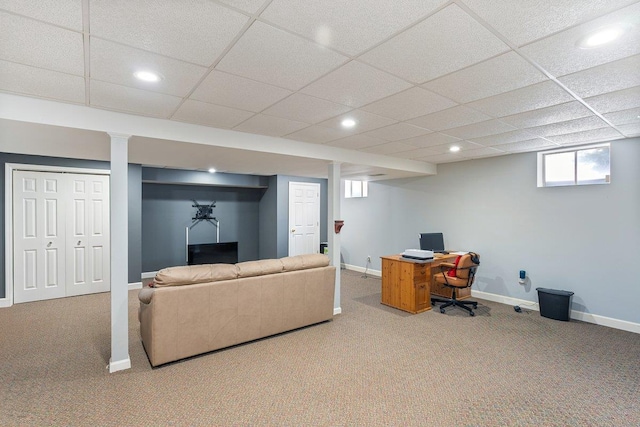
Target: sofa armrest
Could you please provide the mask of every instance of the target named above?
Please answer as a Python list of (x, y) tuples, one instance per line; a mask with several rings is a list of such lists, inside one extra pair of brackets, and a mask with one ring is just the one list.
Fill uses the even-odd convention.
[(155, 291), (153, 288), (149, 287), (145, 287), (140, 290), (140, 291), (138, 295), (140, 302), (146, 304), (150, 304), (152, 298)]

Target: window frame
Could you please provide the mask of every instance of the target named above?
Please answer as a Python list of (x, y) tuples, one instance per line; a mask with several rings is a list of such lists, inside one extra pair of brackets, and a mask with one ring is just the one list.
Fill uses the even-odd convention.
[[(368, 197), (368, 181), (360, 180), (356, 180), (344, 179), (344, 199), (357, 198), (364, 198)], [(354, 196), (354, 183), (357, 183), (356, 186), (359, 187), (360, 192), (360, 196)], [(347, 186), (350, 186), (349, 190), (347, 190)]]
[[(550, 150), (542, 151), (537, 153), (537, 187), (545, 188), (552, 187), (568, 187), (594, 185), (605, 185), (611, 183), (611, 142), (604, 142), (602, 143), (598, 143), (578, 146), (574, 146)], [(579, 183), (578, 180), (578, 152), (583, 151), (605, 147), (607, 147), (609, 154), (609, 172), (605, 179), (605, 182)], [(546, 155), (559, 154), (560, 153), (572, 153), (574, 157), (573, 178), (573, 183), (569, 184), (553, 185), (548, 185), (545, 179), (546, 171)]]

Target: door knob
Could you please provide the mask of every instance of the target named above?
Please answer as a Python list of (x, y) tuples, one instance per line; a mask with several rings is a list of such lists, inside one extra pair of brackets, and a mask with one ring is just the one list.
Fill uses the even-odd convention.
[(294, 231), (295, 233), (295, 228), (291, 229), (292, 234)]
[(52, 244), (52, 242), (49, 242), (47, 245), (47, 247), (50, 247)]
[(81, 245), (81, 241), (79, 240), (77, 244), (77, 246), (80, 246)]

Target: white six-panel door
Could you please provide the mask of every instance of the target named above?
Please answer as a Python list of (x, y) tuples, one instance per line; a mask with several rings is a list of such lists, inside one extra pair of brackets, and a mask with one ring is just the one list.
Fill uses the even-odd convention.
[(67, 203), (68, 209), (66, 217), (66, 271), (67, 277), (66, 286), (67, 296), (110, 291), (110, 274), (109, 257), (110, 253), (109, 236), (109, 177), (102, 175), (91, 175), (67, 174), (69, 181), (69, 198)]
[(303, 183), (289, 182), (289, 189), (289, 256), (314, 253), (319, 253), (319, 241), (320, 185), (316, 183)]
[(65, 279), (65, 210), (64, 185), (61, 181), (63, 174), (25, 171), (14, 171), (13, 182), (13, 212), (14, 224), (13, 231), (14, 253), (14, 302), (25, 302), (62, 297), (66, 296)]
[(13, 231), (14, 253), (14, 302), (18, 303), (106, 291), (110, 290), (109, 245), (109, 176), (29, 171), (13, 171), (13, 212), (14, 224)]

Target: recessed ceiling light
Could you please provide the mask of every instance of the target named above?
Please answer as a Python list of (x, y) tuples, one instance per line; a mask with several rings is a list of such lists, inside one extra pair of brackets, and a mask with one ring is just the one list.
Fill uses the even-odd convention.
[(577, 43), (578, 48), (589, 49), (598, 47), (611, 42), (618, 38), (626, 31), (627, 27), (623, 25), (614, 25), (616, 26), (603, 27), (581, 38)]
[(341, 121), (341, 123), (342, 127), (347, 128), (351, 128), (355, 126), (356, 125), (356, 121), (353, 119), (349, 118), (346, 118)]
[(216, 169), (214, 168), (209, 168), (208, 171), (210, 173), (215, 173), (216, 171)]
[(162, 78), (159, 74), (149, 71), (142, 70), (134, 73), (134, 76), (138, 79), (147, 82), (159, 82)]
[(451, 152), (456, 152), (460, 151), (460, 147), (458, 146), (451, 146), (449, 150)]

